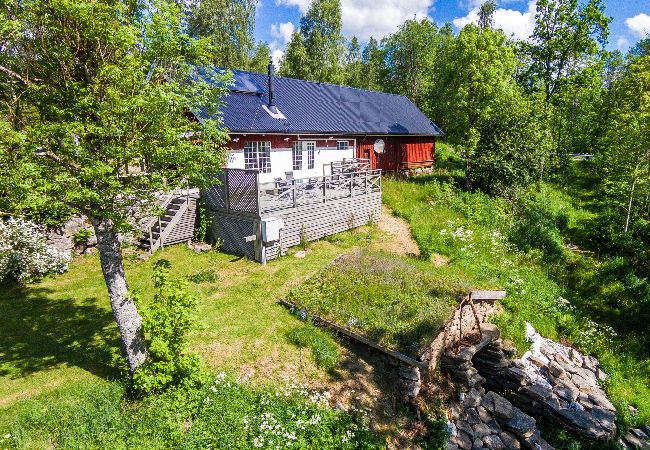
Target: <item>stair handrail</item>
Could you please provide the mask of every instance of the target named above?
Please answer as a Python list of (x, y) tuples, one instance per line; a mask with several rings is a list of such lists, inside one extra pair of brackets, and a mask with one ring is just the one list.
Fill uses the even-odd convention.
[(157, 240), (155, 244), (150, 246), (150, 252), (153, 253), (158, 247), (163, 245), (164, 239), (166, 239), (171, 232), (175, 226), (180, 220), (184, 212), (188, 209), (189, 202), (189, 198), (188, 196), (180, 206), (171, 219), (167, 224), (163, 230), (159, 230), (159, 235)]
[[(167, 194), (165, 199), (159, 206), (161, 209), (166, 210), (167, 206), (170, 204), (174, 197), (174, 195), (172, 191), (171, 193)], [(148, 230), (158, 221), (160, 216), (154, 216), (150, 218), (150, 219), (142, 228), (144, 231)]]

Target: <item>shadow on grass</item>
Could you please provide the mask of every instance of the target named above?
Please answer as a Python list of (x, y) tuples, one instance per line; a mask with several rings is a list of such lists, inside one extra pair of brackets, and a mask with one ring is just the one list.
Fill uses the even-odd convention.
[(27, 375), (63, 364), (77, 366), (103, 378), (115, 378), (119, 376), (120, 371), (114, 357), (120, 352), (121, 346), (113, 316), (109, 309), (97, 307), (97, 298), (73, 299), (73, 291), (68, 298), (51, 298), (53, 290), (37, 286), (24, 287), (6, 282), (0, 285), (0, 376), (18, 377)]
[(330, 391), (334, 401), (345, 403), (345, 397), (351, 405), (361, 409), (369, 408), (377, 430), (390, 437), (396, 448), (411, 448), (415, 443), (424, 448), (445, 448), (447, 438), (444, 427), (445, 422), (426, 415), (420, 416), (412, 403), (405, 401), (402, 384), (398, 375), (398, 365), (395, 361), (375, 350), (340, 335), (339, 342), (348, 350), (334, 373), (330, 372), (331, 379), (339, 383), (337, 387)]

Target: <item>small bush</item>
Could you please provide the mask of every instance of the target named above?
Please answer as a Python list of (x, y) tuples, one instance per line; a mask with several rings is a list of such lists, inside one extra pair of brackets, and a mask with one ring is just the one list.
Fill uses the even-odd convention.
[(529, 195), (518, 203), (515, 213), (515, 223), (510, 235), (511, 239), (521, 250), (528, 251), (535, 249), (541, 250), (546, 258), (557, 260), (563, 256), (564, 251), (561, 230), (567, 229), (568, 217), (564, 212), (551, 210), (548, 205)]
[(76, 245), (85, 244), (88, 242), (92, 235), (92, 230), (88, 228), (83, 228), (74, 233), (74, 234), (72, 238), (74, 244)]
[(208, 208), (203, 199), (201, 199), (198, 204), (197, 219), (195, 228), (194, 233), (194, 238), (196, 241), (203, 242), (206, 240), (208, 233), (209, 228), (211, 224), (212, 219)]
[(306, 324), (291, 330), (288, 334), (288, 338), (291, 343), (301, 348), (309, 348), (318, 367), (330, 370), (337, 368), (339, 361), (339, 353), (336, 343), (332, 337), (327, 333), (310, 324)]
[(148, 361), (139, 368), (134, 377), (134, 388), (144, 393), (160, 392), (172, 386), (198, 386), (203, 380), (203, 374), (197, 355), (186, 354), (187, 336), (193, 325), (191, 314), (196, 310), (197, 298), (187, 291), (187, 284), (184, 280), (175, 281), (171, 280), (169, 274), (171, 264), (168, 260), (160, 259), (154, 265), (154, 284), (157, 291), (152, 302), (144, 310), (143, 328), (148, 338), (148, 346), (150, 354)]
[(71, 259), (70, 253), (61, 251), (55, 247), (48, 245), (43, 227), (19, 218), (11, 218), (7, 221), (0, 220), (0, 281), (7, 277), (11, 277), (22, 283), (27, 283), (35, 281), (51, 273), (62, 273), (66, 271)]
[(308, 238), (305, 225), (304, 224), (301, 226), (300, 235), (299, 233), (300, 241), (300, 246), (303, 250), (307, 250), (309, 241)]

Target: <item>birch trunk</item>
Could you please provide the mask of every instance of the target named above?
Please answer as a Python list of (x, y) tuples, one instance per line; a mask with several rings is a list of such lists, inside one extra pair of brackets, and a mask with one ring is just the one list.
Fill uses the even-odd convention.
[(139, 365), (147, 359), (148, 355), (142, 329), (142, 320), (129, 293), (124, 268), (120, 244), (118, 237), (111, 220), (104, 218), (91, 218), (96, 235), (102, 270), (107, 288), (113, 313), (118, 326), (121, 339), (127, 356), (130, 373), (134, 374)]

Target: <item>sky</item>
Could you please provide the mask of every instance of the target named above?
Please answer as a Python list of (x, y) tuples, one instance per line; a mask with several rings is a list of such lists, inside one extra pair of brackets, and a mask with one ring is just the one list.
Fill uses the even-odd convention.
[[(397, 30), (400, 24), (413, 17), (422, 18), (427, 16), (440, 25), (450, 22), (456, 31), (468, 23), (478, 19), (478, 7), (486, 0), (341, 0), (343, 34), (348, 38), (356, 35), (363, 44), (372, 36), (379, 39)], [(255, 28), (255, 39), (268, 42), (277, 60), (281, 56), (294, 29), (299, 25), (300, 17), (308, 10), (311, 0), (258, 0)], [(606, 14), (611, 17), (609, 42), (607, 48), (611, 50), (618, 49), (625, 52), (650, 31), (650, 0), (604, 0)], [(536, 0), (497, 0), (497, 9), (494, 16), (495, 24), (516, 39), (527, 39), (533, 30)]]

